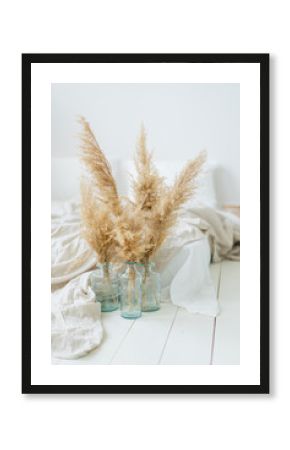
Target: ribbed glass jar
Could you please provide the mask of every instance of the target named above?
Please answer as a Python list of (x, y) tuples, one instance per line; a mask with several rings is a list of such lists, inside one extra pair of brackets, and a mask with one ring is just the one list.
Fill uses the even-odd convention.
[(121, 317), (128, 319), (135, 319), (140, 317), (142, 312), (141, 307), (141, 283), (142, 279), (140, 274), (136, 267), (136, 262), (127, 262), (123, 271), (120, 275), (121, 295), (120, 303)]
[(101, 312), (110, 312), (115, 310), (119, 308), (120, 288), (119, 279), (117, 274), (113, 270), (111, 263), (105, 263), (103, 264), (99, 264), (94, 272), (92, 272), (90, 279), (92, 289), (94, 292), (96, 297), (96, 301), (101, 302)]
[(149, 312), (156, 311), (160, 309), (161, 294), (161, 283), (160, 274), (154, 271), (155, 264), (152, 262), (147, 262), (141, 265), (142, 281), (141, 285), (142, 297), (142, 312)]

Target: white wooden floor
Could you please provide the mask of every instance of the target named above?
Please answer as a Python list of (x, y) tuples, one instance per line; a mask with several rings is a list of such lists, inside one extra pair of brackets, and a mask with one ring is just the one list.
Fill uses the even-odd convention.
[(210, 266), (221, 309), (220, 315), (216, 318), (200, 315), (191, 314), (183, 309), (170, 304), (164, 303), (159, 311), (152, 313), (143, 313), (142, 317), (133, 321), (122, 319), (118, 311), (110, 313), (103, 313), (102, 317), (105, 336), (103, 342), (99, 348), (82, 358), (74, 361), (54, 361), (58, 364), (194, 364), (198, 365), (203, 364), (228, 365), (239, 364), (240, 352), (240, 309), (239, 305), (240, 289), (240, 264), (236, 262), (225, 261)]

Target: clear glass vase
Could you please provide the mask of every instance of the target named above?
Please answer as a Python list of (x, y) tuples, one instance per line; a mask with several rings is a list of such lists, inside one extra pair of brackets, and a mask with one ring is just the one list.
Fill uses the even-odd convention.
[(161, 294), (161, 281), (160, 274), (154, 271), (155, 264), (151, 262), (146, 262), (142, 267), (142, 282), (141, 286), (142, 294), (142, 311), (147, 312), (156, 311), (160, 309)]
[(136, 268), (136, 263), (132, 262), (127, 262), (125, 269), (120, 276), (121, 294), (120, 304), (121, 316), (127, 319), (135, 319), (140, 317), (142, 312), (141, 307), (141, 282), (142, 280), (141, 275)]
[(119, 279), (117, 275), (113, 271), (111, 263), (105, 263), (103, 264), (99, 264), (94, 272), (92, 272), (90, 279), (92, 289), (94, 292), (96, 297), (96, 301), (99, 301), (101, 304), (101, 312), (110, 312), (116, 310), (119, 306), (120, 288)]

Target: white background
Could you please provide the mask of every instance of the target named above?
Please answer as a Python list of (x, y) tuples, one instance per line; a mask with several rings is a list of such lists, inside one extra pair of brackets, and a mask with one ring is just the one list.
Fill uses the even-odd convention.
[(142, 121), (147, 131), (149, 148), (154, 150), (155, 160), (188, 160), (196, 156), (199, 151), (206, 148), (209, 160), (217, 165), (215, 173), (218, 204), (240, 204), (240, 94), (239, 84), (210, 83), (212, 84), (167, 83), (165, 79), (163, 84), (148, 83), (84, 84), (64, 83), (52, 85), (51, 107), (52, 111), (52, 157), (77, 157), (79, 141), (76, 137), (80, 129), (76, 119), (81, 114), (88, 120), (101, 146), (109, 158), (130, 159), (135, 148), (137, 136)]
[[(4, 448), (56, 449), (98, 446), (109, 448), (113, 446), (144, 449), (148, 447), (226, 449), (262, 448), (268, 449), (289, 444), (289, 336), (289, 243), (287, 239), (290, 216), (288, 207), (289, 179), (289, 116), (290, 76), (288, 19), (287, 2), (222, 1), (217, 2), (161, 1), (136, 2), (123, 0), (123, 2), (61, 2), (12, 1), (2, 7), (1, 50), (1, 164), (2, 224), (1, 242), (2, 318), (0, 330), (2, 347), (1, 392), (2, 426), (1, 443)], [(20, 99), (21, 89), (21, 52), (62, 52), (68, 52), (175, 52), (271, 52), (271, 146), (272, 202), (271, 219), (273, 240), (271, 258), (272, 274), (271, 295), (272, 349), (271, 396), (126, 396), (21, 396), (20, 391), (20, 263), (20, 163), (21, 121)]]

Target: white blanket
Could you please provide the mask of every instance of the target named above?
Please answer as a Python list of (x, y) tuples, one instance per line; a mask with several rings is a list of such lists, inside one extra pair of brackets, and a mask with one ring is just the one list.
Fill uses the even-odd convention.
[(94, 254), (80, 235), (80, 223), (79, 206), (77, 202), (61, 202), (52, 204), (51, 225), (51, 282), (53, 290), (63, 285), (77, 276), (89, 270), (96, 264), (97, 260)]
[[(52, 356), (56, 358), (69, 359), (81, 357), (101, 344), (103, 333), (101, 321), (100, 304), (95, 302), (89, 283), (90, 270), (96, 265), (96, 257), (80, 235), (80, 220), (78, 203), (71, 202), (52, 206), (52, 271), (51, 275), (52, 289)], [(162, 291), (162, 301), (171, 301), (175, 304), (184, 307), (190, 312), (216, 316), (219, 310), (214, 287), (209, 273), (209, 263), (211, 259), (211, 250), (208, 238), (204, 235), (210, 233), (212, 246), (214, 228), (209, 226), (205, 230), (205, 221), (200, 219), (196, 212), (192, 210), (187, 210), (181, 215), (179, 223), (171, 237), (165, 243), (155, 259), (157, 270), (161, 273)], [(230, 226), (231, 221), (222, 217), (215, 220), (227, 223), (226, 234), (226, 240), (233, 233), (234, 225)], [(219, 246), (214, 249), (217, 255)]]
[(103, 332), (101, 321), (101, 312), (100, 303), (95, 302), (95, 296), (89, 285), (89, 274), (86, 273), (79, 276), (66, 285), (65, 287), (54, 292), (52, 296), (52, 328), (51, 332), (52, 354), (54, 358), (68, 359), (79, 358), (98, 346), (102, 340)]

